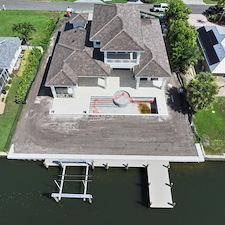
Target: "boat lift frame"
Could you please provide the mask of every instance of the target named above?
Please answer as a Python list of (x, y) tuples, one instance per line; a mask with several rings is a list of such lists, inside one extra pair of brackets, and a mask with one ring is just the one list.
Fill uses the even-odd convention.
[[(53, 193), (52, 192), (51, 197), (53, 197), (57, 203), (58, 202), (62, 199), (60, 198), (76, 198), (83, 199), (83, 201), (89, 200), (89, 203), (92, 203), (92, 198), (94, 197), (90, 194), (87, 194), (87, 190), (88, 180), (89, 175), (88, 175), (90, 163), (87, 161), (59, 161), (58, 164), (60, 164), (62, 168), (62, 173), (61, 177), (60, 184), (55, 180), (54, 181), (57, 186), (59, 189), (59, 193)], [(66, 173), (66, 168), (69, 166), (82, 166), (86, 167), (84, 178), (84, 180), (81, 180), (83, 184), (84, 188), (83, 194), (79, 194), (63, 193), (63, 188), (65, 179)]]

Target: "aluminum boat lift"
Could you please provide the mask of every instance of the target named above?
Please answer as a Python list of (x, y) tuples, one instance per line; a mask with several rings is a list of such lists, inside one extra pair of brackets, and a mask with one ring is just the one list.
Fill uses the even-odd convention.
[[(82, 160), (81, 161), (77, 160), (78, 161), (66, 160), (68, 161), (65, 160), (61, 161), (54, 162), (62, 167), (62, 173), (60, 181), (60, 185), (55, 179), (54, 181), (59, 189), (59, 192), (57, 193), (53, 193), (52, 192), (51, 197), (53, 197), (57, 203), (58, 202), (62, 199), (60, 198), (79, 198), (84, 200), (85, 202), (87, 198), (91, 204), (93, 196), (91, 194), (87, 194), (88, 177), (89, 177), (88, 173), (89, 171), (89, 167), (91, 162), (86, 161)], [(63, 189), (64, 181), (66, 181), (68, 180), (65, 180), (66, 174), (66, 168), (70, 166), (82, 166), (86, 167), (85, 174), (86, 175), (83, 175), (84, 179), (83, 180), (79, 180), (83, 183), (84, 189), (83, 194), (79, 194), (63, 193)], [(70, 181), (72, 181), (71, 179)]]

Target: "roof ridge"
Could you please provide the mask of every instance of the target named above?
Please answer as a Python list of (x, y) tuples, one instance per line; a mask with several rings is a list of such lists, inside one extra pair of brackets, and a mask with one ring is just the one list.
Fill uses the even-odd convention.
[(56, 44), (59, 45), (68, 49), (73, 50), (75, 50), (68, 45), (64, 44), (63, 44), (59, 42), (59, 43)]
[[(52, 77), (51, 78), (51, 79), (46, 83), (50, 83), (53, 79), (54, 78), (61, 72), (62, 72), (62, 69), (59, 69), (61, 70)], [(49, 84), (47, 84), (47, 85), (48, 85)]]
[(97, 63), (97, 60), (93, 58), (85, 51), (84, 51), (87, 56), (88, 54), (88, 58), (89, 57), (93, 60), (95, 64), (107, 74), (109, 75), (107, 71)]
[(116, 37), (123, 32), (123, 28), (119, 33), (114, 36), (110, 41), (103, 46), (102, 45), (101, 49), (107, 45), (108, 44), (112, 42), (115, 38)]
[[(63, 69), (62, 70), (62, 71), (67, 78), (73, 83), (75, 82), (65, 73)], [(67, 62), (64, 62), (63, 66), (65, 63), (66, 63), (69, 68), (73, 71), (74, 71)], [(75, 76), (77, 76), (76, 74)]]
[(66, 62), (67, 59), (78, 50), (70, 49), (74, 51), (66, 57), (63, 61), (64, 62)]
[(144, 67), (145, 68), (153, 61), (165, 72), (169, 75), (171, 75), (160, 65), (159, 64), (154, 58), (153, 56), (152, 60), (150, 60), (138, 73), (134, 76), (138, 75), (142, 70), (143, 72)]
[(142, 48), (135, 40), (134, 42), (134, 40), (124, 29), (123, 27), (122, 30), (116, 35), (107, 43), (103, 46), (102, 45), (101, 50), (103, 48), (110, 43), (119, 35), (123, 32), (136, 44), (142, 49), (143, 49), (144, 52), (143, 46)]
[[(91, 40), (93, 40), (94, 37), (100, 32), (110, 23), (117, 17), (121, 20), (121, 19), (117, 14), (107, 23), (96, 33), (95, 34), (92, 38), (91, 36)], [(117, 11), (117, 8), (116, 9)]]
[(152, 57), (152, 58), (149, 62), (145, 64), (145, 66), (140, 69), (142, 70), (139, 70), (137, 74), (134, 76), (136, 76), (144, 70), (148, 65), (148, 64), (154, 60), (154, 57)]
[(77, 13), (77, 15), (70, 21), (72, 21), (79, 16), (81, 16), (85, 21), (86, 19), (80, 14), (82, 13)]

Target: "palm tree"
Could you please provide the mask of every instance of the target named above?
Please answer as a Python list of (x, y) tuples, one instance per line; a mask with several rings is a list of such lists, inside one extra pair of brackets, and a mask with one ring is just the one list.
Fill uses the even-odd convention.
[(22, 23), (14, 24), (13, 23), (12, 30), (13, 32), (18, 34), (18, 35), (22, 41), (23, 44), (28, 42), (31, 38), (29, 37), (33, 34), (32, 33), (36, 31), (36, 30), (33, 25), (29, 22), (20, 22)]

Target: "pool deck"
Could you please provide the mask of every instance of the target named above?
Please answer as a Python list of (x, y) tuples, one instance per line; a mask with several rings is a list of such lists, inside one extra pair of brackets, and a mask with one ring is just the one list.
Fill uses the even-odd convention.
[[(129, 94), (131, 98), (139, 97), (152, 97), (156, 98), (158, 113), (160, 115), (168, 115), (168, 113), (164, 90), (161, 90), (157, 85), (157, 81), (154, 81), (155, 86), (153, 86), (153, 82), (151, 81), (140, 82), (140, 86), (137, 90), (135, 86), (135, 81), (132, 72), (129, 70), (113, 70), (111, 76), (107, 78), (107, 89), (104, 88), (104, 80), (100, 78), (91, 79), (83, 78), (81, 83), (76, 89), (76, 98), (54, 98), (52, 105), (50, 109), (50, 114), (71, 115), (80, 115), (85, 112), (88, 114), (97, 114), (92, 112), (90, 105), (91, 98), (94, 96), (103, 97), (109, 97), (113, 98), (113, 96), (116, 92), (121, 90), (125, 91)], [(107, 107), (102, 113), (100, 108), (97, 110), (99, 115), (140, 115), (140, 113), (137, 113), (136, 110), (133, 110), (128, 107), (124, 107), (122, 113), (118, 112), (111, 107)]]

